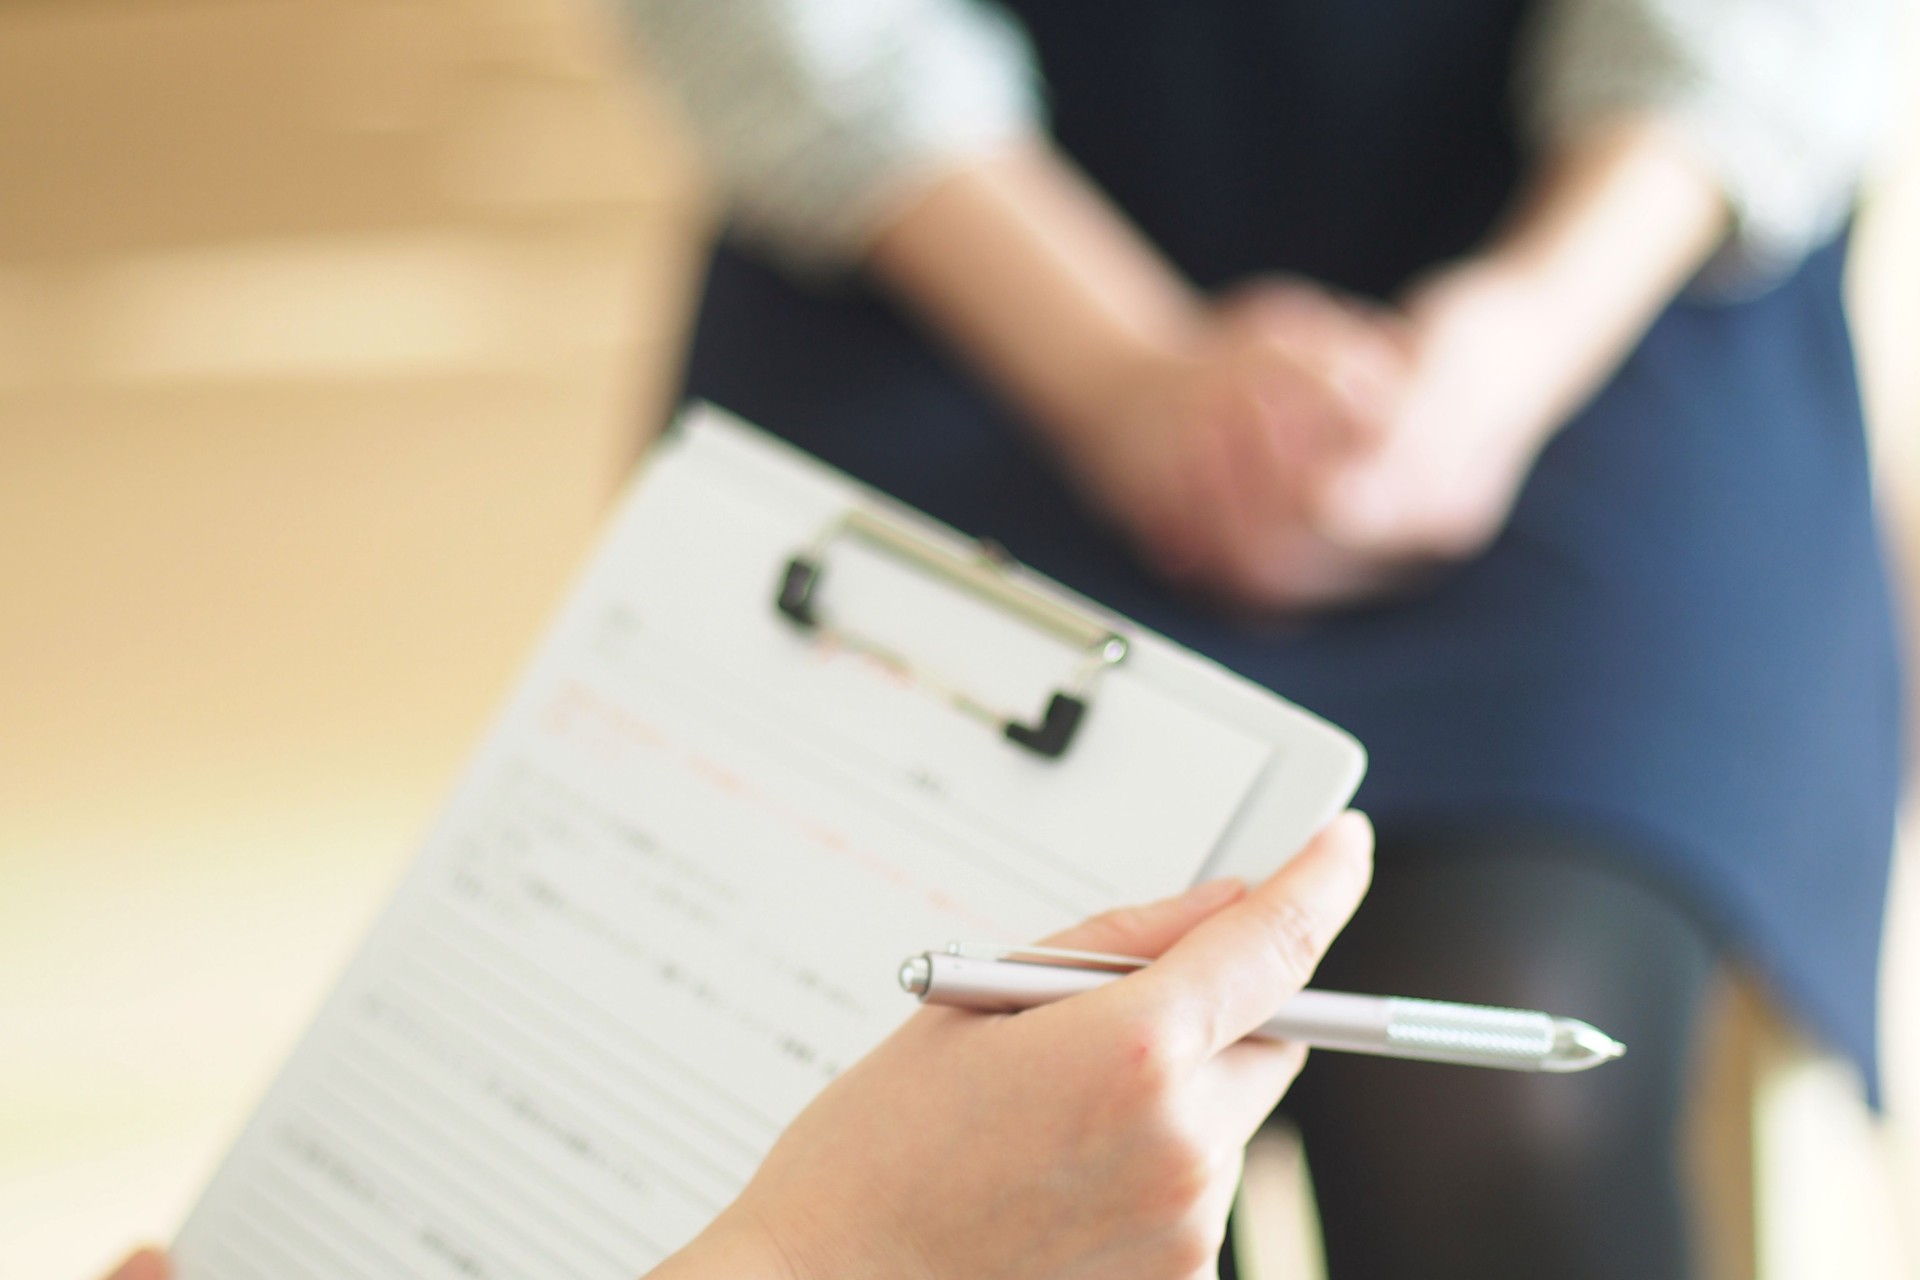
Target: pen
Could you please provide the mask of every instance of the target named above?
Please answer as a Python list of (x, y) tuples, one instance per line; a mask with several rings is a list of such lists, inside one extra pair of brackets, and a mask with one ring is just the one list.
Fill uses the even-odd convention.
[[(1626, 1047), (1587, 1023), (1540, 1012), (1399, 997), (1364, 995), (1308, 989), (1288, 999), (1274, 1016), (1251, 1033), (1254, 1037), (1298, 1042), (1310, 1047), (1409, 1059), (1525, 1071), (1565, 1073), (1585, 1070), (1623, 1055)], [(1038, 947), (997, 947), (954, 943), (944, 951), (909, 956), (898, 971), (901, 987), (924, 1002), (987, 1012), (1016, 1012), (1095, 989), (1149, 963), (1145, 959)]]

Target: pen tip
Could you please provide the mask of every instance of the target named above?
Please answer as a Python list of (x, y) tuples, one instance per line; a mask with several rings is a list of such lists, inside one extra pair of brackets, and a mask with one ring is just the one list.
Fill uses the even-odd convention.
[(1543, 1064), (1545, 1070), (1564, 1073), (1585, 1070), (1619, 1058), (1626, 1052), (1626, 1045), (1587, 1023), (1572, 1019), (1556, 1019), (1555, 1043), (1551, 1057)]

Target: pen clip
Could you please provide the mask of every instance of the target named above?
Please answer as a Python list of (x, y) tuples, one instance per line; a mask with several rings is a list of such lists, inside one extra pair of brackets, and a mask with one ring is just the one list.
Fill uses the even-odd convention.
[(1054, 947), (981, 943), (955, 942), (948, 943), (946, 951), (949, 955), (972, 959), (1029, 963), (1096, 967), (1129, 970), (1144, 968), (1151, 962), (1145, 958)]

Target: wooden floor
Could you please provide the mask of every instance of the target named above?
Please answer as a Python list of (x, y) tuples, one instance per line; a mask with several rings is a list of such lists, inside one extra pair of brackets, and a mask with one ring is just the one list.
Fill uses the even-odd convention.
[[(705, 225), (695, 169), (586, 0), (23, 0), (0, 8), (0, 686), (0, 1280), (84, 1280), (135, 1239), (166, 1238), (369, 920), (558, 595), (640, 438), (664, 413)], [(1886, 234), (1860, 303), (1883, 421), (1920, 424), (1917, 236)], [(1920, 1047), (1906, 1018), (1896, 1101), (1920, 1113)], [(1912, 433), (1890, 434), (1889, 474), (1920, 478)], [(1911, 177), (1875, 230), (1920, 225)], [(1897, 962), (1920, 972), (1920, 920), (1897, 935)]]

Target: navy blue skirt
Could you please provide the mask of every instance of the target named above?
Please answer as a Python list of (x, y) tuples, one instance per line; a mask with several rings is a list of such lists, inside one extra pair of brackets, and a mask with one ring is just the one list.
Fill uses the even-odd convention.
[[(1763, 296), (1735, 304), (1673, 304), (1603, 391), (1546, 449), (1497, 544), (1421, 596), (1305, 622), (1253, 623), (1214, 615), (1145, 574), (1109, 532), (1087, 520), (1013, 413), (884, 300), (851, 283), (839, 292), (808, 290), (728, 249), (716, 256), (698, 325), (687, 386), (963, 531), (1000, 540), (1017, 558), (1350, 729), (1369, 747), (1373, 765), (1358, 801), (1382, 827), (1521, 820), (1569, 823), (1606, 835), (1758, 970), (1804, 1021), (1873, 1075), (1878, 950), (1900, 768), (1901, 688), (1836, 243)], [(1289, 268), (1382, 293), (1481, 235), (1520, 170), (1503, 87), (1520, 9), (1510, 4), (1355, 3), (1080, 4), (1051, 0), (1028, 13), (1053, 90), (1061, 140), (1202, 283)], [(1243, 46), (1268, 40), (1298, 63), (1303, 47), (1400, 71), (1357, 85), (1320, 65), (1316, 84), (1278, 78)], [(1247, 192), (1305, 187), (1318, 225), (1262, 214)]]

